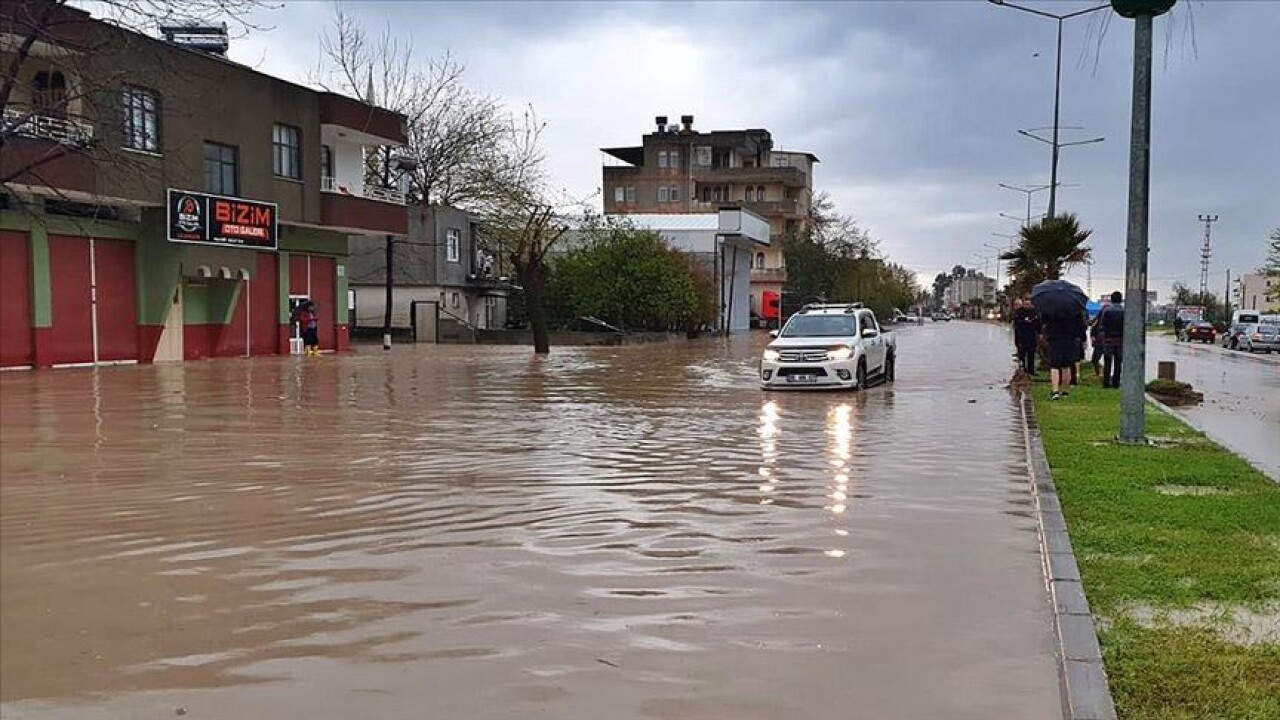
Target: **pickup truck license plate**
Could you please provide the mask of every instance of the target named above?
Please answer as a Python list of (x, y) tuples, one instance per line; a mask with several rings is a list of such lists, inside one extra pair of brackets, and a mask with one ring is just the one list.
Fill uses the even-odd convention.
[(805, 374), (803, 375), (789, 375), (787, 379), (788, 383), (812, 383), (816, 382), (816, 375)]

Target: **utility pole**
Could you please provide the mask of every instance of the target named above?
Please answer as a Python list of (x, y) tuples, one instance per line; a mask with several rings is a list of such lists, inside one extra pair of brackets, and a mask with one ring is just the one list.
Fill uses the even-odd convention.
[(1208, 287), (1208, 280), (1211, 252), (1211, 227), (1212, 223), (1218, 221), (1218, 215), (1208, 214), (1200, 214), (1197, 219), (1205, 224), (1204, 240), (1201, 251), (1201, 265), (1200, 290), (1201, 302), (1204, 302), (1207, 295)]
[(1128, 213), (1125, 288), (1126, 305), (1122, 351), (1120, 441), (1134, 443), (1145, 441), (1145, 424), (1146, 306), (1149, 241), (1150, 139), (1153, 26), (1154, 17), (1168, 11), (1176, 0), (1111, 0), (1112, 6), (1121, 16), (1135, 20)]
[(1076, 143), (1060, 143), (1059, 141), (1063, 23), (1066, 20), (1094, 12), (1106, 8), (1105, 4), (1061, 15), (1015, 4), (1006, 0), (987, 0), (991, 3), (1055, 20), (1057, 24), (1057, 33), (1052, 140), (1046, 140), (1022, 131), (1021, 133), (1052, 145), (1050, 188), (1047, 213), (1047, 218), (1051, 219), (1056, 216), (1056, 194), (1059, 156), (1060, 148), (1068, 146), (1102, 141), (1102, 138)]
[(1223, 322), (1229, 324), (1231, 320), (1231, 302), (1230, 298), (1231, 282), (1231, 272), (1229, 268), (1226, 271), (1226, 284), (1224, 294), (1224, 318)]
[(1087, 284), (1086, 295), (1091, 301), (1093, 298), (1093, 290), (1092, 267), (1093, 263), (1092, 259), (1086, 260), (1087, 274)]

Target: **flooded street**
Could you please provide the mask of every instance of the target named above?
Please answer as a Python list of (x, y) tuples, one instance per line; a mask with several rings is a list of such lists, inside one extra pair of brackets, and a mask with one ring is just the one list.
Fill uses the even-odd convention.
[(1057, 669), (1016, 403), (1002, 386), (1012, 364), (1006, 330), (984, 324), (955, 322), (900, 330), (898, 382), (861, 394), (764, 394), (754, 375), (764, 337), (620, 348), (556, 349), (544, 360), (522, 347), (420, 346), (311, 359), (275, 358), (0, 375), (0, 551), (0, 713), (5, 718), (349, 718), (1002, 718), (1062, 718)]

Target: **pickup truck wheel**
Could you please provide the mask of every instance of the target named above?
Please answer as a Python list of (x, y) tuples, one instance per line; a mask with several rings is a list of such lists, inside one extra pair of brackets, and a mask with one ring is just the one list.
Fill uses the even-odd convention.
[(886, 359), (883, 373), (885, 381), (889, 383), (894, 382), (896, 370), (895, 367), (896, 362), (894, 356), (891, 352)]
[(856, 373), (856, 390), (867, 390), (867, 372), (865, 358), (859, 361)]

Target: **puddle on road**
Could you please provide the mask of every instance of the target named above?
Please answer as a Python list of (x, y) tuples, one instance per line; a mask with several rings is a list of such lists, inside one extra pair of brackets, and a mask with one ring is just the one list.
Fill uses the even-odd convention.
[(1, 709), (6, 718), (168, 716), (181, 706), (193, 717), (523, 717), (538, 711), (560, 718), (833, 716), (855, 703), (880, 716), (927, 716), (970, 706), (1001, 717), (1037, 718), (1058, 702), (1036, 542), (1007, 511), (1011, 483), (1025, 483), (1016, 405), (998, 385), (1010, 365), (1006, 337), (987, 325), (955, 323), (902, 332), (898, 385), (856, 394), (761, 394), (754, 377), (761, 338), (606, 349), (556, 349), (550, 358), (533, 358), (526, 348), (409, 347), (317, 359), (283, 358), (27, 373), (0, 376)]

